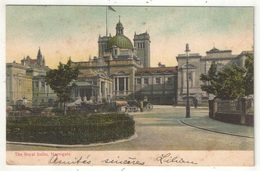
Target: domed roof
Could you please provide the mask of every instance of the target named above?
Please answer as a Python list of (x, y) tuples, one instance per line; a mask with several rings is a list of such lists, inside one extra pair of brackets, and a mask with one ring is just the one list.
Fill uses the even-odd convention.
[(117, 27), (123, 27), (122, 23), (119, 21), (116, 26)]
[(108, 48), (110, 48), (114, 45), (120, 48), (125, 49), (132, 49), (133, 47), (133, 45), (129, 38), (125, 37), (127, 36), (121, 35), (117, 35), (113, 37), (109, 40), (109, 41), (107, 45)]
[(220, 50), (214, 47), (213, 46), (213, 50), (212, 48), (209, 52), (214, 52), (212, 53), (216, 52), (215, 53), (220, 51)]

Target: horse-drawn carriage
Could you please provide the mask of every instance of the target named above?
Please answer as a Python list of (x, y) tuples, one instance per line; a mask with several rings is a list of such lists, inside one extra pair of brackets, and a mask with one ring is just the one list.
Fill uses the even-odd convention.
[(125, 112), (137, 112), (138, 110), (143, 111), (151, 111), (153, 109), (153, 105), (150, 102), (146, 101), (139, 101), (133, 100), (130, 100), (126, 101), (116, 101), (115, 103), (119, 110), (120, 111), (124, 110), (122, 108), (126, 109), (125, 110)]

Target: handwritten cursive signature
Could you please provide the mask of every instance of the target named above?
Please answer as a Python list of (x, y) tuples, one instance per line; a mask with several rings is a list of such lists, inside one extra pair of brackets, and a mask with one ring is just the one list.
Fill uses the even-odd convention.
[(186, 164), (199, 164), (193, 161), (183, 160), (185, 159), (175, 156), (174, 157), (171, 153), (167, 153), (165, 154), (161, 154), (158, 158), (157, 156), (156, 161), (159, 161), (161, 165), (162, 164), (167, 163), (171, 163)]
[(128, 159), (121, 159), (118, 155), (117, 159), (108, 159), (108, 158), (104, 160), (101, 161), (101, 162), (109, 164), (123, 164), (138, 165), (144, 165), (145, 163), (145, 162), (137, 160), (135, 157), (128, 157)]
[(68, 161), (60, 159), (58, 155), (55, 155), (51, 157), (49, 161), (49, 164), (63, 165), (78, 164), (91, 164), (91, 160), (89, 160), (90, 155), (88, 155), (86, 159), (82, 159), (84, 158), (82, 156), (78, 158), (75, 157), (73, 160), (70, 160)]

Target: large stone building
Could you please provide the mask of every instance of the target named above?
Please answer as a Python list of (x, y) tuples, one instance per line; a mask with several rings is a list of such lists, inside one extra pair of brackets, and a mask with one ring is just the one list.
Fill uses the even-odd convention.
[[(78, 95), (83, 99), (89, 100), (94, 99), (98, 101), (116, 99), (141, 99), (145, 96), (149, 97), (151, 102), (162, 103), (169, 102), (163, 98), (167, 93), (167, 97), (172, 102), (176, 95), (174, 84), (176, 84), (177, 75), (177, 71), (176, 67), (171, 67), (159, 68), (161, 67), (150, 68), (150, 37), (147, 32), (140, 34), (134, 34), (134, 43), (132, 43), (130, 39), (124, 35), (124, 29), (123, 24), (119, 21), (116, 26), (116, 35), (112, 37), (111, 35), (107, 36), (99, 37), (98, 42), (99, 56), (87, 61), (73, 62), (71, 66), (80, 68), (80, 74), (77, 81), (74, 82), (81, 85), (73, 92), (73, 97), (78, 99)], [(86, 91), (82, 91), (83, 88)]]
[(15, 62), (11, 63), (7, 63), (6, 66), (6, 101), (7, 105), (12, 105), (16, 103), (19, 100), (27, 99), (28, 101), (32, 101), (33, 97), (32, 81), (32, 77), (26, 73), (27, 67), (24, 66)]
[(150, 68), (141, 68), (137, 70), (135, 75), (136, 79), (135, 86), (135, 98), (138, 99), (142, 99), (145, 95), (149, 100), (150, 101), (155, 104), (168, 104), (172, 105), (172, 104), (176, 105), (177, 89), (177, 76), (178, 68), (176, 67), (154, 67)]
[(47, 105), (48, 101), (52, 100), (56, 100), (56, 95), (45, 82), (45, 77), (46, 73), (49, 69), (45, 64), (45, 60), (41, 53), (41, 50), (39, 49), (36, 59), (33, 59), (28, 56), (22, 60), (20, 64), (15, 62), (6, 64), (6, 99), (7, 105), (14, 105), (20, 103), (26, 102), (32, 105), (38, 106), (39, 105)]
[[(176, 58), (178, 62), (178, 66), (166, 67), (159, 62), (158, 67), (150, 67), (150, 37), (148, 33), (134, 34), (133, 43), (128, 37), (124, 35), (124, 29), (123, 24), (119, 21), (116, 25), (116, 32), (115, 36), (98, 36), (98, 57), (89, 58), (87, 61), (72, 62), (72, 67), (78, 67), (80, 72), (77, 80), (73, 80), (74, 85), (71, 94), (72, 98), (78, 101), (95, 101), (99, 102), (120, 99), (134, 99), (141, 100), (146, 96), (151, 103), (158, 104), (168, 104), (185, 105), (187, 96), (187, 79), (189, 83), (190, 97), (197, 97), (199, 104), (206, 104), (211, 95), (201, 90), (201, 85), (206, 83), (200, 81), (200, 75), (207, 73), (212, 62), (216, 61), (219, 71), (225, 66), (234, 62), (243, 67), (247, 52), (243, 51), (241, 54), (233, 55), (231, 50), (219, 50), (214, 48), (206, 52), (206, 56), (202, 56), (196, 52), (189, 55), (189, 65), (187, 66), (186, 61), (187, 58), (185, 54), (179, 54)], [(32, 59), (28, 56), (21, 61), (21, 65), (15, 62), (6, 64), (7, 88), (7, 105), (15, 104), (18, 100), (27, 99), (34, 105), (48, 105), (57, 99), (56, 95), (45, 82), (45, 77), (46, 73), (49, 69), (45, 64), (45, 60), (39, 49), (36, 59)], [(189, 69), (188, 78), (186, 76), (186, 70), (188, 66)]]
[[(201, 85), (208, 83), (200, 81), (200, 74), (207, 74), (213, 60), (217, 65), (217, 69), (220, 70), (224, 67), (233, 63), (239, 64), (238, 65), (243, 67), (246, 57), (246, 53), (254, 53), (251, 51), (244, 51), (239, 54), (235, 55), (232, 54), (232, 50), (220, 50), (214, 47), (214, 48), (206, 52), (206, 56), (202, 56), (198, 53), (189, 54), (188, 61), (188, 71), (189, 93), (191, 100), (196, 97), (200, 104), (207, 104), (209, 99), (213, 98), (214, 96), (206, 93), (206, 92), (201, 90)], [(186, 54), (180, 54), (176, 57), (178, 62), (178, 84), (177, 97), (179, 105), (183, 105), (186, 103), (187, 91), (187, 66), (186, 62), (187, 58)]]
[[(109, 101), (117, 99), (136, 99), (141, 100), (146, 96), (150, 102), (161, 104), (172, 104), (172, 101), (176, 101), (177, 81), (177, 67), (169, 67), (161, 66), (150, 68), (150, 37), (148, 33), (134, 34), (133, 43), (129, 38), (124, 35), (124, 29), (123, 24), (119, 21), (116, 26), (116, 32), (115, 36), (98, 36), (98, 57), (89, 58), (87, 61), (72, 62), (72, 67), (79, 67), (80, 73), (77, 80), (74, 80), (73, 89), (71, 93), (73, 99), (83, 101)], [(47, 105), (57, 99), (55, 94), (45, 82), (45, 77), (46, 73), (49, 69), (45, 64), (45, 60), (39, 49), (36, 59), (32, 59), (28, 56), (21, 61), (21, 64), (15, 63), (11, 64), (7, 64), (7, 79), (11, 81), (7, 81), (7, 99), (8, 105), (14, 104), (18, 101), (25, 98), (32, 102), (33, 105)], [(19, 80), (23, 79), (22, 84), (17, 79), (19, 74)]]

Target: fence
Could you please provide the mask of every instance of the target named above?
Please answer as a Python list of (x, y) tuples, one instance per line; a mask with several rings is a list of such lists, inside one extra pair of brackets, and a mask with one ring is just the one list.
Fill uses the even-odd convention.
[(254, 126), (254, 99), (252, 98), (248, 98), (244, 97), (236, 100), (222, 100), (218, 99), (210, 100), (209, 103), (209, 117), (213, 118), (214, 119), (226, 122), (238, 124)]

